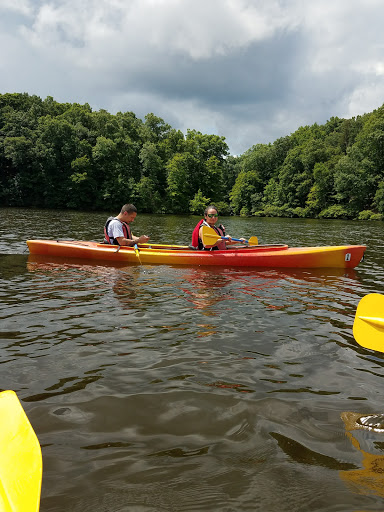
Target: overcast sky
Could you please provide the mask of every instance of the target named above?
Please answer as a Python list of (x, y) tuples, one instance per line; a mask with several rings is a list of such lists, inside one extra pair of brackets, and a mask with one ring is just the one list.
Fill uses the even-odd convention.
[(25, 92), (42, 97), (51, 96), (58, 102), (89, 103), (93, 110), (106, 109), (111, 113), (131, 111), (142, 119), (150, 111), (184, 133), (188, 128), (225, 137), (232, 154), (241, 154), (256, 143), (267, 143), (294, 132), (299, 126), (324, 123), (333, 116), (348, 118), (374, 110), (384, 103), (384, 0), (0, 0), (0, 93)]

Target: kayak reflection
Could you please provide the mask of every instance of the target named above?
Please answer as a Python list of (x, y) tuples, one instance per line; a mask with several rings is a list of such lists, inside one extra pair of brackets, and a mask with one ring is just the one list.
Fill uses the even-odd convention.
[[(184, 276), (187, 286), (182, 287), (183, 292), (186, 293), (187, 299), (194, 304), (195, 308), (201, 310), (205, 316), (214, 316), (218, 314), (214, 307), (221, 301), (234, 299), (239, 300), (239, 294), (250, 295), (264, 301), (269, 296), (265, 294), (266, 290), (279, 287), (283, 282), (296, 287), (301, 287), (306, 295), (307, 287), (302, 287), (303, 283), (312, 287), (328, 285), (332, 288), (342, 289), (346, 292), (352, 291), (348, 285), (348, 280), (356, 280), (357, 275), (355, 270), (335, 269), (325, 272), (319, 269), (303, 270), (291, 269), (293, 270), (268, 269), (264, 270), (202, 267), (198, 267), (189, 270)], [(281, 307), (277, 304), (273, 304), (270, 296), (272, 302), (264, 306), (276, 309)]]
[(181, 287), (182, 291), (186, 294), (186, 299), (193, 304), (196, 309), (201, 310), (202, 314), (206, 316), (216, 316), (218, 313), (215, 307), (219, 302), (226, 300), (231, 300), (233, 297), (231, 289), (225, 290), (231, 281), (230, 277), (218, 271), (207, 269), (196, 268), (191, 270), (184, 274), (185, 281)]
[[(231, 301), (240, 302), (250, 295), (269, 309), (289, 310), (289, 308), (305, 305), (305, 309), (317, 308), (319, 303), (316, 299), (312, 303), (311, 296), (324, 289), (324, 284), (329, 288), (330, 296), (334, 294), (334, 290), (343, 291), (346, 296), (351, 292), (358, 275), (354, 269), (267, 269), (220, 267), (199, 267), (183, 268), (170, 266), (160, 267), (129, 265), (122, 263), (97, 262), (63, 258), (34, 255), (28, 255), (27, 267), (30, 272), (40, 271), (49, 272), (65, 272), (72, 269), (83, 275), (89, 273), (96, 274), (98, 283), (94, 286), (109, 285), (115, 293), (115, 297), (125, 306), (131, 305), (141, 292), (146, 282), (150, 282), (150, 289), (155, 293), (164, 290), (164, 277), (173, 282), (177, 279), (183, 297), (206, 317), (215, 317), (223, 313), (223, 307), (230, 312), (233, 305)], [(284, 287), (294, 288), (295, 294), (288, 301), (279, 291)], [(145, 294), (140, 301), (142, 307), (151, 303), (151, 298)], [(218, 303), (224, 303), (222, 308), (217, 309)], [(212, 335), (212, 326), (208, 330)], [(322, 309), (327, 306), (322, 302)]]
[(106, 292), (100, 289), (100, 284), (104, 284), (113, 290), (117, 299), (124, 305), (130, 305), (135, 299), (137, 295), (137, 290), (138, 278), (140, 274), (140, 267), (123, 264), (119, 265), (113, 264), (108, 265), (91, 262), (84, 264), (83, 260), (76, 261), (75, 259), (68, 260), (61, 258), (53, 258), (47, 259), (47, 257), (35, 255), (29, 255), (27, 263), (27, 268), (29, 272), (57, 273), (66, 273), (70, 270), (81, 273), (81, 280), (88, 274), (93, 274), (97, 279), (95, 285), (101, 294)]

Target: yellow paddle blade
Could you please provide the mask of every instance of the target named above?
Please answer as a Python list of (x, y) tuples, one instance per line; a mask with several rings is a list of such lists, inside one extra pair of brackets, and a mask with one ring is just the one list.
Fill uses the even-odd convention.
[(384, 352), (384, 296), (380, 294), (374, 293), (367, 295), (361, 299), (358, 305), (353, 326), (353, 333), (356, 340), (363, 347), (373, 350)]
[(257, 236), (253, 236), (248, 239), (248, 244), (251, 245), (258, 245), (258, 240)]
[[(202, 227), (202, 241), (204, 245), (212, 245), (218, 240), (222, 238), (214, 229), (204, 225)], [(232, 241), (236, 241), (249, 244), (250, 245), (258, 245), (258, 239), (256, 236), (252, 236), (249, 240), (244, 241), (236, 238), (231, 237)]]
[(5, 391), (0, 393), (0, 512), (35, 512), (39, 511), (42, 473), (42, 459), (40, 445), (33, 429), (14, 391)]
[(214, 229), (207, 226), (202, 226), (202, 241), (204, 245), (213, 245), (217, 240), (221, 239), (221, 236), (217, 234), (215, 230)]

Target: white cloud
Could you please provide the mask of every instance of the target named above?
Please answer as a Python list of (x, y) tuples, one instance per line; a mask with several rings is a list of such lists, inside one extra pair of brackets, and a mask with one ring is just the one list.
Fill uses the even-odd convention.
[(189, 128), (208, 133), (215, 132), (226, 137), (234, 153), (241, 153), (258, 142), (272, 142), (277, 138), (291, 133), (301, 125), (324, 122), (332, 116), (354, 116), (381, 106), (384, 73), (382, 21), (384, 13), (384, 4), (379, 0), (319, 0), (312, 2), (304, 0), (35, 0), (0, 0), (0, 45), (8, 50), (0, 53), (0, 92), (24, 91), (44, 97), (49, 94), (59, 101), (88, 102), (94, 108), (104, 108), (112, 112), (130, 110), (142, 117), (151, 111), (184, 132)]
[(27, 16), (31, 15), (33, 11), (31, 3), (29, 0), (0, 0), (0, 11), (9, 11), (21, 14)]
[(36, 14), (32, 26), (24, 28), (25, 40), (37, 46), (44, 47), (48, 45), (71, 46), (73, 41), (81, 41), (84, 52), (103, 49), (103, 53), (113, 54), (116, 50), (120, 53), (118, 45), (122, 45), (123, 50), (129, 54), (134, 51), (140, 53), (149, 48), (170, 54), (183, 54), (194, 59), (204, 59), (217, 55), (227, 55), (237, 48), (245, 47), (253, 42), (272, 37), (277, 30), (291, 28), (296, 25), (295, 18), (287, 9), (282, 9), (279, 2), (248, 2), (241, 0), (212, 0), (205, 2), (194, 0), (171, 0), (161, 1), (145, 0), (129, 2), (104, 0), (85, 0), (81, 2), (68, 0), (58, 3), (42, 3)]
[(384, 103), (383, 83), (367, 82), (366, 84), (356, 87), (351, 95), (349, 96), (343, 117), (350, 118), (370, 112), (379, 107)]

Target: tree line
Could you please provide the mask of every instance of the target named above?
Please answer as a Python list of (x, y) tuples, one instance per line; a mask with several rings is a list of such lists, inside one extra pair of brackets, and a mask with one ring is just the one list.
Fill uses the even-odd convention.
[(186, 213), (201, 214), (207, 204), (215, 203), (222, 214), (293, 217), (368, 219), (381, 220), (384, 214), (384, 106), (362, 116), (350, 119), (331, 118), (326, 124), (300, 127), (292, 134), (269, 144), (256, 144), (240, 156), (230, 156), (225, 137), (205, 134), (190, 128), (185, 135), (151, 112), (142, 121), (132, 112), (119, 112), (113, 116), (105, 110), (93, 111), (88, 104), (60, 103), (49, 97), (45, 99), (25, 93), (0, 94), (0, 206), (8, 206), (116, 211), (126, 202), (133, 202), (142, 213)]

